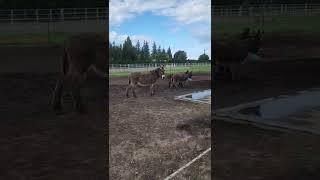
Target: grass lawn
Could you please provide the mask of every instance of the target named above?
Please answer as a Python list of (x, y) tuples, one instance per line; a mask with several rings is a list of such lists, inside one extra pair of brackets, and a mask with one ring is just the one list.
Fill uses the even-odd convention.
[[(164, 70), (166, 70), (166, 74), (171, 74), (185, 72), (188, 70), (193, 72), (194, 73), (211, 73), (211, 66), (209, 65), (205, 66), (201, 66), (187, 67), (176, 67), (172, 68), (168, 67)], [(108, 74), (110, 75), (108, 76), (113, 77), (121, 77), (128, 76), (129, 72), (112, 72)]]
[[(320, 31), (320, 23), (319, 23), (320, 16), (298, 16), (294, 17), (294, 16), (289, 17), (279, 16), (272, 17), (265, 17), (264, 29), (265, 33), (273, 33), (294, 32), (298, 32), (310, 34), (318, 34)], [(254, 28), (260, 27), (256, 24), (255, 24), (252, 17), (214, 17), (212, 21), (212, 30), (214, 35), (233, 35), (238, 33), (242, 31), (242, 29), (247, 27)]]

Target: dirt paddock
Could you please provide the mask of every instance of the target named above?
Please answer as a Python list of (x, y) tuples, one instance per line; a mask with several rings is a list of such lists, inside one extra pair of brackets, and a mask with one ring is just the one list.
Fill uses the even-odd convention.
[(88, 97), (86, 98), (89, 105), (89, 114), (81, 116), (72, 113), (71, 97), (65, 94), (64, 112), (58, 113), (53, 112), (49, 106), (50, 98), (58, 74), (59, 66), (60, 47), (0, 47), (1, 56), (0, 77), (0, 124), (1, 128), (0, 135), (0, 161), (2, 162), (0, 166), (0, 179), (67, 179), (81, 179), (85, 180), (92, 179), (105, 179), (106, 175), (105, 159), (107, 159), (106, 150), (106, 103), (105, 80), (90, 80), (86, 85), (84, 92)]
[[(213, 178), (219, 180), (247, 179), (264, 180), (274, 179), (291, 180), (300, 180), (319, 179), (320, 156), (319, 153), (320, 147), (319, 136), (294, 132), (288, 133), (262, 129), (249, 125), (241, 125), (222, 121), (213, 117), (213, 127), (212, 131), (215, 150), (212, 164), (213, 172)], [(305, 36), (298, 37), (294, 35), (290, 37), (275, 37), (272, 39), (265, 39), (262, 51), (266, 58), (272, 59), (281, 58), (289, 60), (287, 61), (275, 61), (264, 64), (257, 64), (248, 66), (249, 73), (247, 78), (241, 81), (235, 82), (216, 80), (213, 88), (214, 92), (213, 109), (217, 109), (236, 105), (257, 100), (280, 95), (288, 95), (293, 94), (297, 91), (308, 90), (306, 89), (320, 86), (319, 72), (320, 64), (320, 58), (307, 58), (312, 57), (319, 56), (319, 39)], [(301, 56), (300, 60), (294, 61), (293, 59)]]
[[(111, 78), (109, 82), (109, 135), (110, 179), (163, 179), (190, 161), (202, 152), (209, 148), (211, 144), (210, 105), (206, 104), (196, 104), (188, 102), (176, 101), (173, 99), (175, 95), (180, 95), (199, 90), (210, 89), (210, 75), (206, 74), (194, 74), (191, 86), (174, 90), (168, 89), (168, 80), (158, 80), (158, 85), (154, 97), (149, 96), (149, 89), (143, 88), (137, 89), (137, 98), (126, 98), (125, 93), (125, 89), (128, 83), (127, 78)], [(179, 174), (175, 179), (184, 179), (191, 178), (210, 179), (211, 162), (209, 153)]]

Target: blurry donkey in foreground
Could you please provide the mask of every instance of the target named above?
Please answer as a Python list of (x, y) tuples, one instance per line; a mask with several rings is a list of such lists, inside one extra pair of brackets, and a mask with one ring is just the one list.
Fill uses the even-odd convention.
[(76, 112), (85, 113), (86, 109), (84, 106), (83, 100), (80, 94), (80, 90), (83, 83), (86, 79), (87, 73), (91, 68), (95, 73), (102, 78), (106, 78), (107, 56), (107, 43), (106, 38), (98, 34), (90, 34), (85, 33), (83, 34), (73, 36), (65, 42), (63, 52), (61, 72), (62, 71), (61, 77), (57, 81), (56, 86), (53, 93), (53, 98), (52, 103), (54, 110), (60, 110), (62, 107), (61, 99), (62, 99), (63, 90), (67, 84), (71, 88), (73, 99), (75, 103)]
[(169, 88), (173, 87), (173, 86), (177, 87), (177, 82), (178, 84), (178, 86), (183, 87), (186, 83), (187, 81), (191, 81), (192, 75), (192, 71), (189, 72), (189, 70), (184, 73), (172, 75), (172, 76), (169, 81)]
[(133, 96), (136, 97), (135, 88), (138, 86), (150, 86), (150, 95), (153, 96), (154, 94), (154, 87), (157, 81), (160, 77), (163, 79), (165, 78), (165, 72), (164, 67), (162, 64), (160, 67), (155, 69), (148, 72), (134, 72), (130, 74), (128, 78), (129, 80), (129, 84), (127, 88), (126, 89), (126, 96), (129, 97), (129, 90), (132, 90)]

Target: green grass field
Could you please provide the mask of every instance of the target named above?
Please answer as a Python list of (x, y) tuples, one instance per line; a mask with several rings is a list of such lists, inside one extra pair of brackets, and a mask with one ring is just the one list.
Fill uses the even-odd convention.
[[(209, 65), (205, 66), (201, 66), (187, 67), (177, 67), (173, 68), (167, 67), (166, 70), (166, 74), (171, 74), (185, 72), (188, 70), (193, 72), (194, 73), (211, 73), (211, 66)], [(108, 74), (110, 75), (108, 76), (113, 77), (123, 77), (128, 76), (129, 72), (112, 72)]]
[[(320, 23), (319, 23), (320, 16), (299, 16), (293, 17), (295, 16), (287, 17), (276, 16), (274, 17), (265, 17), (264, 29), (265, 33), (274, 33), (293, 32), (297, 32), (311, 34), (319, 34), (320, 30)], [(212, 30), (214, 35), (233, 35), (238, 33), (242, 31), (242, 29), (247, 27), (254, 28), (259, 28), (258, 24), (254, 23), (253, 18), (251, 17), (222, 17), (224, 18), (219, 17), (215, 17), (212, 21), (213, 22), (212, 26)]]

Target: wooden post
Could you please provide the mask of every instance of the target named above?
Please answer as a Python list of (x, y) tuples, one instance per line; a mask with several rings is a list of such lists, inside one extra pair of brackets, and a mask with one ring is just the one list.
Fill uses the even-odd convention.
[(99, 11), (97, 7), (96, 10), (96, 19), (99, 20)]
[(62, 9), (64, 8), (60, 9), (60, 20), (63, 21), (64, 21), (64, 9)]
[(37, 8), (35, 12), (36, 16), (36, 22), (38, 25), (39, 21), (39, 15), (38, 10)]
[(10, 15), (10, 21), (12, 25), (14, 21), (14, 16), (13, 11), (12, 9)]
[(51, 23), (52, 21), (52, 9), (49, 10), (49, 17), (50, 15), (49, 20)]
[(26, 9), (24, 9), (24, 15), (23, 20), (26, 20), (27, 12), (26, 14)]
[(85, 8), (85, 21), (87, 21), (88, 17), (87, 8)]
[(308, 6), (306, 2), (305, 5), (304, 10), (306, 16), (308, 13)]
[(237, 15), (242, 16), (242, 6), (240, 6), (239, 9), (239, 14)]

